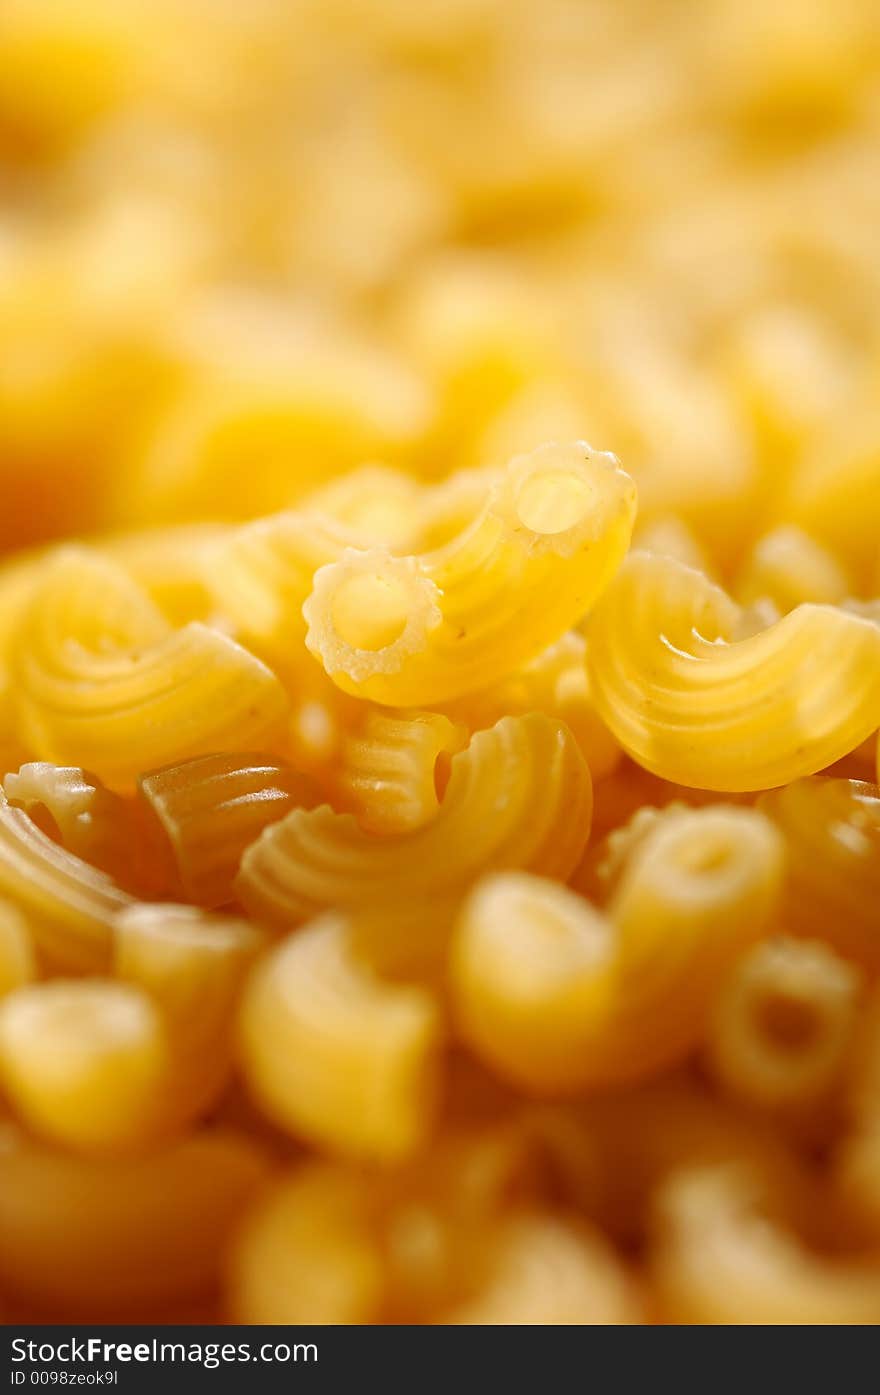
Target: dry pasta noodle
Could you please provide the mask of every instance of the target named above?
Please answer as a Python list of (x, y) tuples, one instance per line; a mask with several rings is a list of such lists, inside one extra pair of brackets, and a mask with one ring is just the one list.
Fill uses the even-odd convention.
[(760, 1213), (760, 1189), (747, 1174), (712, 1170), (686, 1174), (671, 1183), (661, 1202), (661, 1231), (657, 1249), (657, 1280), (668, 1318), (677, 1322), (719, 1324), (876, 1324), (880, 1310), (880, 1266), (815, 1256), (795, 1237)]
[(384, 984), (358, 954), (351, 927), (341, 918), (324, 917), (289, 938), (261, 964), (248, 986), (241, 1017), (242, 1059), (254, 1095), (275, 1120), (311, 1141), (368, 1158), (395, 1159), (414, 1151), (425, 1138), (430, 1125), (441, 1038), (439, 1014), (431, 995), (418, 986)]
[(138, 788), (155, 848), (173, 868), (169, 877), (188, 901), (210, 908), (227, 905), (234, 899), (233, 886), (242, 854), (263, 829), (295, 807), (311, 807), (318, 803), (318, 793), (311, 780), (269, 755), (232, 753), (197, 757), (141, 776)]
[(706, 0), (697, 6), (634, 0), (336, 0), (208, 5), (200, 0), (0, 0), (0, 521), (0, 1313), (7, 1323), (863, 1324), (880, 1322), (880, 212), (877, 160), (880, 64), (875, 0)]
[(782, 914), (788, 933), (827, 940), (837, 952), (856, 962), (873, 975), (880, 969), (880, 934), (872, 889), (878, 871), (877, 852), (880, 835), (880, 793), (876, 786), (861, 781), (815, 778), (798, 781), (762, 796), (758, 807), (777, 824), (786, 841), (786, 876)]
[(759, 633), (736, 640), (737, 607), (720, 588), (670, 558), (634, 552), (594, 612), (587, 632), (591, 685), (599, 712), (628, 754), (663, 778), (714, 790), (754, 790), (782, 784), (820, 770), (860, 744), (876, 728), (880, 697), (880, 628), (834, 607), (804, 604)]
[(376, 833), (404, 832), (424, 824), (437, 812), (451, 768), (451, 758), (467, 745), (467, 728), (439, 713), (369, 708), (360, 729), (347, 738), (340, 756), (339, 794), (364, 828)]
[(449, 782), (436, 817), (422, 827), (384, 840), (364, 831), (350, 814), (337, 814), (325, 805), (312, 811), (295, 810), (264, 831), (245, 853), (236, 883), (236, 895), (254, 916), (283, 928), (300, 923), (327, 906), (347, 908), (463, 894), (469, 881), (488, 867), (519, 867), (565, 878), (577, 864), (588, 836), (592, 802), (590, 774), (567, 727), (540, 714), (501, 719), (493, 728), (475, 735), (467, 749), (452, 758)]
[(462, 909), (452, 964), (453, 1001), (463, 1038), (489, 1063), (522, 1087), (540, 1093), (573, 1091), (643, 1077), (681, 1059), (700, 1039), (707, 1011), (725, 970), (769, 922), (782, 876), (780, 840), (770, 823), (750, 810), (711, 808), (666, 815), (636, 850), (616, 890), (605, 917), (569, 890), (524, 874), (501, 873), (480, 884)]
[(228, 917), (212, 916), (192, 906), (165, 903), (136, 905), (121, 913), (116, 921), (114, 970), (120, 981), (146, 992), (161, 1014), (169, 1064), (156, 1107), (157, 1127), (164, 1132), (208, 1111), (216, 1103), (228, 1083), (232, 1068), (235, 1015), (248, 968), (256, 958), (264, 938), (254, 925)]
[(40, 961), (57, 973), (94, 973), (109, 966), (115, 915), (132, 900), (112, 878), (61, 846), (40, 829), (24, 810), (12, 806), (4, 794), (0, 791), (0, 892), (24, 913)]
[(557, 639), (588, 610), (616, 570), (629, 541), (635, 510), (635, 487), (613, 458), (580, 444), (544, 446), (511, 462), (502, 481), (491, 489), (483, 510), (468, 528), (434, 553), (396, 558), (380, 551), (351, 551), (316, 573), (312, 592), (302, 609), (309, 626), (305, 642), (343, 690), (395, 707), (449, 698), (489, 685)]
[(277, 733), (287, 705), (276, 677), (247, 651), (216, 630), (195, 621), (174, 632), (148, 597), (107, 561), (86, 552), (68, 551), (59, 556), (43, 577), (23, 622), (16, 676), (19, 729), (26, 744), (44, 759), (83, 764), (112, 788), (129, 789), (141, 771), (223, 747), (246, 749)]
[(712, 1070), (724, 1089), (757, 1108), (818, 1114), (842, 1076), (858, 1016), (860, 973), (823, 943), (779, 937), (760, 944), (739, 962), (716, 1004), (707, 1045)]

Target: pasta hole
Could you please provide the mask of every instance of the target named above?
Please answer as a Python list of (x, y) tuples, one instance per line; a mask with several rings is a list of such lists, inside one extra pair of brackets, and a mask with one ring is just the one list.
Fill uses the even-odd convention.
[(756, 1027), (764, 1039), (776, 1049), (788, 1052), (805, 1051), (815, 1042), (821, 1031), (821, 1016), (815, 1004), (803, 998), (779, 991), (762, 995), (754, 1005), (753, 1016)]
[(682, 847), (679, 855), (682, 868), (686, 871), (699, 876), (709, 876), (724, 871), (731, 859), (732, 851), (728, 841), (717, 838), (705, 838), (696, 843), (687, 844)]
[(547, 535), (554, 535), (568, 530), (582, 521), (589, 509), (593, 493), (589, 484), (573, 473), (558, 470), (534, 475), (523, 483), (518, 493), (516, 504), (518, 516), (525, 527), (536, 533)]
[(377, 651), (392, 645), (404, 633), (409, 617), (412, 600), (408, 588), (395, 578), (366, 573), (359, 573), (345, 579), (336, 591), (331, 604), (332, 623), (341, 641), (355, 649)]

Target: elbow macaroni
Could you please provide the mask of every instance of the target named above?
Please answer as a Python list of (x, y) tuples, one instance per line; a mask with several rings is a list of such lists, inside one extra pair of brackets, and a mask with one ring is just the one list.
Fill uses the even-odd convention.
[(664, 779), (721, 791), (761, 790), (812, 774), (854, 749), (876, 728), (880, 701), (880, 627), (832, 606), (802, 605), (760, 632), (737, 640), (738, 607), (716, 585), (670, 558), (634, 552), (591, 617), (588, 633), (590, 678), (598, 710), (627, 753)]
[(876, 177), (880, 71), (876, 0), (705, 0), (697, 6), (633, 0), (337, 0), (211, 5), (194, 0), (0, 0), (0, 361), (0, 1315), (11, 1324), (373, 1323), (382, 1324), (878, 1323), (880, 1315), (880, 865), (880, 662), (880, 201)]

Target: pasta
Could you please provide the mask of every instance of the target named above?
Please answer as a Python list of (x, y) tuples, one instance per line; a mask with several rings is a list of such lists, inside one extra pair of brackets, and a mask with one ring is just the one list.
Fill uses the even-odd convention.
[(880, 694), (880, 630), (870, 622), (834, 608), (804, 604), (760, 633), (736, 640), (737, 608), (719, 587), (670, 559), (635, 552), (592, 616), (587, 640), (591, 683), (598, 711), (626, 751), (663, 778), (710, 789), (734, 791), (772, 787), (820, 770), (860, 744), (876, 728)]
[(669, 814), (635, 851), (605, 917), (568, 890), (521, 874), (500, 874), (481, 883), (463, 908), (453, 955), (453, 997), (460, 1033), (486, 1061), (520, 1086), (538, 1093), (566, 1092), (644, 1077), (682, 1058), (702, 1038), (707, 1010), (726, 970), (753, 937), (760, 935), (773, 909), (781, 874), (780, 840), (770, 823), (752, 812), (721, 808)]
[(0, 790), (0, 893), (21, 909), (31, 933), (39, 962), (55, 972), (87, 974), (101, 971), (109, 965), (115, 914), (131, 903), (131, 897), (107, 875), (59, 845), (43, 832), (22, 809), (13, 807)]
[(779, 938), (761, 944), (740, 962), (716, 1005), (708, 1043), (709, 1057), (716, 1077), (731, 1093), (760, 1108), (805, 1113), (809, 1108), (818, 1114), (842, 1076), (857, 1021), (859, 974), (820, 943)]
[(249, 1140), (228, 1130), (217, 1130), (177, 1142), (141, 1157), (97, 1161), (50, 1148), (5, 1125), (0, 1162), (0, 1281), (22, 1301), (42, 1311), (65, 1313), (85, 1321), (107, 1313), (120, 1318), (174, 1312), (180, 1305), (208, 1300), (221, 1278), (224, 1252), (238, 1222), (263, 1185), (268, 1171), (266, 1156)]
[(133, 891), (150, 890), (150, 870), (144, 859), (132, 854), (132, 844), (138, 845), (136, 822), (132, 809), (123, 799), (89, 778), (81, 768), (55, 766), (45, 762), (31, 762), (6, 775), (1, 785), (11, 807), (24, 809), (37, 824), (44, 820), (44, 832), (57, 838), (68, 851), (112, 877)]
[(762, 796), (758, 805), (778, 826), (786, 841), (786, 880), (782, 913), (788, 933), (825, 939), (840, 953), (874, 974), (880, 969), (880, 932), (875, 915), (872, 888), (876, 870), (876, 848), (880, 825), (880, 794), (876, 786), (857, 781), (817, 778), (800, 781)]
[(361, 826), (375, 833), (404, 832), (426, 823), (437, 811), (451, 767), (451, 758), (465, 747), (468, 735), (464, 726), (439, 713), (396, 711), (388, 712), (376, 708), (368, 710), (361, 730), (348, 738), (341, 757), (340, 793), (357, 817)]
[(188, 901), (210, 908), (226, 905), (233, 900), (233, 885), (243, 853), (264, 828), (295, 807), (311, 807), (319, 802), (317, 792), (310, 780), (268, 755), (227, 754), (204, 756), (141, 776), (139, 791), (155, 846), (174, 867), (169, 878)]
[(432, 554), (395, 558), (377, 551), (349, 552), (316, 573), (313, 590), (302, 609), (308, 624), (306, 643), (336, 683), (346, 691), (395, 707), (458, 696), (502, 677), (556, 639), (588, 610), (617, 568), (628, 543), (635, 511), (635, 487), (614, 459), (581, 443), (569, 446), (547, 446), (510, 462), (504, 479), (491, 489), (483, 511), (469, 528)]
[(0, 906), (0, 998), (36, 978), (36, 962), (31, 938), (24, 918), (13, 904), (2, 902)]
[(393, 1325), (880, 1324), (880, 224), (880, 51), (877, 0), (319, 0), (0, 0), (0, 1316), (7, 1325)]
[(301, 930), (264, 961), (250, 983), (242, 1009), (241, 1030), (244, 1067), (255, 1096), (278, 1122), (311, 1141), (368, 1158), (394, 1159), (413, 1152), (426, 1135), (430, 1123), (440, 1040), (439, 1014), (429, 994), (417, 987), (383, 984), (359, 958), (350, 927), (343, 920), (326, 917)]
[(39, 1136), (82, 1151), (111, 1152), (134, 1148), (150, 1137), (157, 1097), (167, 1066), (167, 1046), (158, 1015), (145, 995), (124, 985), (83, 979), (25, 986), (6, 997), (0, 1007), (0, 1080), (17, 1113)]
[(774, 1324), (875, 1324), (880, 1306), (880, 1271), (875, 1265), (814, 1257), (794, 1237), (760, 1213), (760, 1189), (747, 1175), (712, 1171), (687, 1175), (672, 1184), (662, 1203), (662, 1228), (658, 1256), (658, 1281), (670, 1319), (683, 1323)]
[(173, 632), (149, 599), (108, 562), (84, 552), (62, 553), (43, 579), (24, 620), (27, 636), (16, 671), (19, 729), (27, 745), (44, 759), (83, 764), (113, 789), (129, 790), (140, 771), (227, 746), (246, 749), (278, 732), (287, 705), (275, 676), (246, 651), (217, 631), (195, 622)]
[[(503, 719), (491, 729), (476, 734), (467, 749), (452, 758), (449, 783), (436, 817), (419, 829), (380, 841), (362, 830), (351, 815), (337, 814), (325, 805), (313, 811), (295, 810), (267, 829), (244, 854), (235, 893), (252, 915), (283, 928), (302, 922), (323, 908), (371, 906), (462, 895), (473, 878), (486, 868), (519, 867), (565, 878), (578, 862), (589, 832), (592, 798), (589, 772), (566, 726), (538, 714)], [(543, 799), (539, 808), (534, 801), (539, 788)]]

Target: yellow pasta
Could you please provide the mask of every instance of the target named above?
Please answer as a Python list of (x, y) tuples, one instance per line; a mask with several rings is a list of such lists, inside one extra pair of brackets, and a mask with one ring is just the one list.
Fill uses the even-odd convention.
[(452, 758), (449, 784), (436, 816), (419, 830), (383, 838), (364, 832), (350, 814), (336, 814), (325, 806), (313, 811), (295, 810), (266, 830), (244, 855), (235, 889), (240, 902), (257, 918), (287, 929), (327, 907), (354, 908), (460, 896), (483, 869), (517, 867), (565, 878), (577, 864), (589, 833), (592, 799), (589, 772), (567, 727), (549, 718), (533, 714), (503, 719), (488, 731), (476, 733), (467, 749)]
[(587, 612), (619, 566), (629, 540), (635, 511), (635, 487), (613, 458), (582, 444), (546, 446), (512, 461), (473, 524), (435, 553), (399, 558), (379, 551), (349, 552), (316, 574), (313, 591), (302, 609), (308, 623), (306, 643), (334, 681), (345, 691), (391, 706), (410, 706), (454, 697), (497, 681), (547, 646)]
[(602, 780), (617, 767), (621, 754), (619, 745), (597, 713), (592, 697), (585, 661), (585, 639), (573, 629), (523, 667), (492, 687), (445, 705), (447, 713), (474, 729), (491, 725), (506, 714), (540, 711), (564, 721), (574, 736), (588, 764), (594, 781)]
[(491, 1271), (484, 1290), (444, 1319), (455, 1324), (484, 1325), (621, 1325), (639, 1322), (641, 1315), (636, 1293), (620, 1263), (599, 1237), (566, 1219), (550, 1215), (526, 1214), (510, 1216), (491, 1246), (493, 1275)]
[(106, 969), (110, 960), (114, 918), (132, 899), (113, 879), (59, 845), (38, 827), (24, 810), (12, 806), (0, 790), (0, 894), (22, 909), (32, 936), (40, 963), (56, 972), (88, 974)]
[(243, 1065), (253, 1094), (275, 1121), (311, 1142), (357, 1156), (391, 1161), (411, 1152), (424, 1140), (431, 1121), (440, 1041), (439, 1014), (430, 996), (421, 988), (383, 983), (359, 957), (350, 926), (341, 918), (326, 917), (291, 936), (256, 968), (243, 1002), (240, 1027)]
[(89, 552), (69, 551), (61, 554), (45, 574), (27, 615), (16, 648), (15, 677), (20, 730), (26, 742), (43, 759), (84, 765), (113, 789), (130, 789), (139, 772), (221, 747), (245, 750), (278, 733), (287, 706), (277, 679), (259, 661), (220, 632), (195, 622), (173, 632), (150, 600), (117, 568)]
[(777, 896), (782, 872), (781, 841), (769, 821), (751, 811), (722, 807), (668, 814), (642, 841), (621, 879), (606, 917), (568, 890), (523, 874), (502, 874), (483, 881), (463, 907), (453, 954), (452, 973), (454, 1009), (461, 1034), (485, 1061), (521, 1087), (541, 1094), (571, 1091), (644, 1077), (684, 1057), (702, 1037), (709, 1007), (729, 966), (766, 926)]
[(761, 1212), (760, 1189), (746, 1172), (711, 1171), (688, 1173), (672, 1183), (663, 1198), (655, 1259), (656, 1279), (667, 1320), (681, 1323), (726, 1324), (876, 1324), (880, 1315), (880, 1268), (875, 1264), (814, 1255), (800, 1240)]
[(740, 961), (716, 1003), (706, 1048), (715, 1077), (733, 1096), (759, 1108), (812, 1115), (812, 1122), (821, 1121), (821, 1114), (843, 1072), (856, 1025), (859, 1002), (860, 974), (822, 943), (778, 937), (761, 944)]
[(159, 1089), (167, 1072), (167, 1045), (158, 1013), (144, 994), (130, 987), (97, 980), (60, 981), (23, 987), (8, 995), (0, 1005), (0, 1081), (16, 1112), (35, 1133), (76, 1150), (112, 1153), (141, 1146), (152, 1135)]
[(383, 544), (395, 551), (409, 551), (420, 542), (426, 512), (425, 489), (412, 475), (402, 470), (376, 464), (361, 466), (331, 481), (307, 496), (302, 505), (304, 512), (326, 516), (364, 545)]
[(880, 1323), (880, 181), (880, 56), (876, 0), (419, 0), (0, 0), (0, 364), (0, 1318), (14, 1324), (493, 1324)]
[(36, 978), (36, 960), (31, 936), (24, 918), (14, 905), (0, 900), (0, 998)]
[(57, 837), (64, 848), (115, 879), (129, 890), (149, 890), (154, 883), (150, 868), (142, 854), (134, 810), (130, 804), (92, 779), (79, 767), (56, 766), (46, 762), (32, 762), (9, 774), (0, 782), (10, 807), (23, 809), (51, 837)]
[(243, 641), (282, 674), (298, 673), (307, 661), (300, 651), (305, 632), (302, 608), (310, 593), (316, 569), (338, 558), (346, 548), (357, 541), (357, 535), (332, 518), (305, 511), (288, 511), (248, 524), (233, 531), (217, 545), (211, 576), (220, 609), (229, 617)]
[(104, 1320), (109, 1314), (121, 1319), (173, 1313), (180, 1303), (210, 1300), (219, 1284), (226, 1248), (237, 1223), (266, 1180), (268, 1162), (251, 1140), (224, 1129), (206, 1132), (134, 1159), (90, 1160), (48, 1148), (5, 1125), (0, 1152), (0, 1281), (5, 1292), (57, 1319)]
[(737, 596), (744, 605), (749, 605), (768, 597), (783, 614), (804, 603), (838, 604), (852, 594), (853, 586), (843, 566), (834, 555), (799, 528), (785, 525), (759, 539), (738, 578)]
[(357, 1178), (326, 1167), (314, 1166), (273, 1190), (249, 1215), (237, 1241), (227, 1302), (231, 1321), (242, 1323), (274, 1323), (360, 1324), (371, 1320), (381, 1300), (383, 1280), (381, 1259), (364, 1210), (363, 1194)]
[(187, 900), (206, 907), (224, 906), (234, 900), (233, 885), (243, 852), (267, 826), (295, 807), (313, 807), (319, 800), (312, 781), (267, 755), (228, 754), (204, 756), (142, 776), (138, 787), (152, 837), (161, 857), (172, 864), (170, 878)]
[(421, 826), (437, 812), (451, 768), (451, 758), (467, 745), (466, 727), (439, 713), (369, 708), (360, 729), (348, 737), (343, 746), (340, 761), (339, 792), (346, 805), (355, 814), (361, 826), (375, 833), (401, 833)]
[(875, 785), (851, 780), (815, 778), (802, 780), (762, 796), (758, 806), (779, 827), (786, 843), (786, 876), (781, 915), (787, 931), (793, 935), (826, 940), (839, 953), (863, 966), (872, 975), (880, 971), (880, 929), (876, 914), (878, 851), (880, 847), (880, 791)]
[(231, 918), (208, 915), (192, 907), (164, 903), (135, 905), (120, 915), (116, 921), (114, 967), (117, 978), (148, 995), (161, 1014), (167, 1050), (167, 1071), (155, 1105), (160, 1127), (163, 1132), (207, 1111), (228, 1083), (231, 1070), (235, 1012), (247, 972), (262, 946), (264, 938), (253, 925)]
[(802, 605), (763, 632), (735, 639), (738, 609), (725, 593), (699, 574), (668, 558), (637, 552), (631, 555), (591, 618), (587, 637), (591, 685), (598, 711), (626, 751), (649, 770), (663, 778), (702, 788), (733, 791), (763, 789), (816, 772), (855, 748), (876, 728), (880, 699), (880, 627), (830, 606)]

